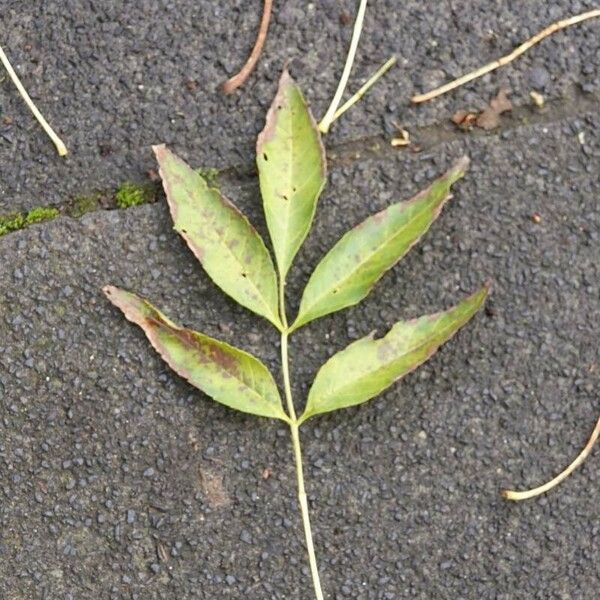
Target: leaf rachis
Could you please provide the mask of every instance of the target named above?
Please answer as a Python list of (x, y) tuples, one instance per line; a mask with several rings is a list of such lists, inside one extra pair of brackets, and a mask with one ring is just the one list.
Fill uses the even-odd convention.
[(469, 160), (463, 157), (450, 171), (408, 202), (396, 204), (370, 218), (341, 238), (315, 269), (306, 285), (295, 324), (288, 326), (285, 303), (286, 275), (310, 228), (326, 176), (326, 159), (319, 131), (299, 88), (285, 70), (257, 143), (257, 161), (264, 212), (274, 252), (277, 271), (263, 240), (246, 217), (215, 188), (210, 188), (201, 176), (163, 146), (154, 147), (174, 224), (213, 281), (238, 303), (269, 320), (280, 332), (281, 374), (285, 403), (271, 373), (259, 359), (242, 350), (201, 333), (179, 327), (143, 298), (110, 285), (104, 292), (129, 320), (140, 326), (156, 350), (174, 371), (216, 401), (238, 411), (285, 421), (289, 426), (296, 473), (298, 499), (315, 599), (324, 600), (317, 563), (305, 485), (299, 428), (309, 417), (368, 401), (428, 359), (435, 351), (474, 316), (483, 303), (488, 291), (486, 286), (447, 311), (395, 324), (380, 340), (368, 335), (333, 355), (317, 372), (302, 415), (298, 418), (293, 400), (289, 363), (289, 338), (295, 329), (313, 319), (356, 303), (366, 296), (377, 280), (423, 236), (450, 195), (450, 186), (463, 175)]

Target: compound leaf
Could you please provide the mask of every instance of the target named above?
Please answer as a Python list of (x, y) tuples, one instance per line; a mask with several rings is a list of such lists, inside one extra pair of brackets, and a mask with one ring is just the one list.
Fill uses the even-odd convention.
[(482, 305), (488, 293), (488, 285), (484, 287), (449, 310), (407, 321), (398, 321), (383, 338), (374, 339), (372, 334), (358, 340), (330, 358), (320, 369), (310, 390), (304, 414), (300, 417), (300, 423), (315, 415), (363, 403), (377, 395), (397, 380), (430, 358), (436, 350), (473, 316)]
[(316, 208), (317, 201), (326, 179), (326, 167), (325, 154), (318, 129), (299, 88), (285, 69), (280, 78), (278, 91), (267, 114), (265, 127), (257, 138), (257, 163), (266, 220), (275, 252), (280, 277), (285, 277), (297, 252), (309, 231)]
[(242, 305), (272, 322), (275, 326), (281, 329), (281, 323), (279, 318), (276, 273), (270, 256), (260, 235), (238, 209), (216, 189), (209, 187), (204, 178), (163, 145), (153, 147), (160, 169), (160, 173), (176, 231), (181, 234), (212, 280), (226, 293)]
[(173, 370), (216, 401), (236, 410), (260, 416), (281, 419), (288, 422), (275, 381), (266, 366), (252, 355), (223, 342), (195, 331), (179, 327), (143, 298), (113, 286), (106, 286), (104, 291), (109, 300), (122, 311), (127, 319), (141, 327), (153, 346)]
[(426, 232), (437, 217), (450, 194), (450, 186), (464, 175), (469, 163), (468, 157), (463, 157), (446, 173), (409, 201), (394, 204), (367, 219), (344, 235), (319, 263), (311, 276), (303, 293), (298, 316), (291, 329), (296, 329), (314, 319), (358, 303), (368, 294), (380, 277), (408, 252)]

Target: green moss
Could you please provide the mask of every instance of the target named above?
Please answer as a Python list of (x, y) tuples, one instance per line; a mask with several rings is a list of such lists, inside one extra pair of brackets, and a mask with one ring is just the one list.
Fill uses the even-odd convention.
[(21, 213), (15, 213), (1, 217), (0, 218), (0, 236), (10, 232), (15, 231), (20, 229), (24, 226), (25, 220), (25, 216)]
[(91, 195), (81, 196), (74, 199), (69, 210), (69, 215), (75, 218), (78, 218), (89, 212), (96, 210), (100, 208), (100, 202), (101, 194), (93, 194)]
[(55, 208), (51, 207), (38, 207), (31, 210), (26, 214), (25, 219), (25, 226), (50, 220), (56, 218), (59, 214), (59, 210)]
[(59, 210), (52, 207), (37, 207), (25, 212), (14, 213), (4, 216), (0, 216), (0, 236), (4, 235), (8, 233), (22, 229), (30, 225), (54, 219), (59, 215)]
[(149, 202), (153, 196), (153, 188), (150, 186), (145, 186), (134, 184), (130, 182), (124, 182), (118, 189), (115, 195), (115, 200), (118, 207), (122, 209), (140, 205)]
[(206, 168), (201, 168), (197, 169), (197, 173), (202, 176), (210, 187), (217, 187), (218, 183), (218, 177), (220, 173), (219, 169), (215, 168), (208, 167)]

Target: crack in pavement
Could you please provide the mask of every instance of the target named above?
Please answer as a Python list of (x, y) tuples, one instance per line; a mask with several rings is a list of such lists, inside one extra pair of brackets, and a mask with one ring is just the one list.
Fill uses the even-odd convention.
[[(532, 105), (517, 106), (500, 117), (500, 125), (491, 131), (475, 128), (463, 130), (452, 123), (449, 114), (447, 122), (438, 122), (416, 128), (410, 131), (411, 145), (395, 148), (391, 146), (391, 138), (384, 135), (371, 135), (339, 143), (327, 149), (327, 156), (330, 167), (334, 168), (363, 160), (379, 159), (384, 160), (396, 156), (398, 152), (420, 153), (431, 150), (439, 145), (467, 138), (498, 137), (507, 131), (560, 122), (575, 116), (581, 116), (600, 111), (600, 90), (585, 92), (578, 86), (571, 86), (563, 96), (546, 102), (542, 108)], [(89, 212), (112, 210), (126, 210), (117, 204), (115, 188), (94, 193), (95, 201), (89, 210), (81, 210), (80, 202), (83, 196), (68, 199), (61, 203), (47, 207), (58, 211), (57, 216), (65, 215), (74, 218), (79, 218)], [(214, 170), (214, 178), (223, 183), (233, 184), (241, 187), (256, 182), (256, 168), (253, 161)], [(155, 203), (160, 196), (160, 182), (144, 183), (150, 190), (146, 203)], [(3, 234), (15, 233), (19, 229)]]

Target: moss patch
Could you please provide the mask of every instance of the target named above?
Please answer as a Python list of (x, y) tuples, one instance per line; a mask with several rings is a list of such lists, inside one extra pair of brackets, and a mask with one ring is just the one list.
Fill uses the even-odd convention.
[(144, 204), (151, 201), (154, 196), (154, 190), (153, 186), (134, 184), (130, 182), (125, 182), (117, 189), (115, 196), (115, 200), (117, 207), (123, 209)]
[(22, 229), (30, 225), (54, 219), (59, 215), (59, 210), (52, 207), (37, 207), (25, 212), (14, 213), (4, 216), (0, 216), (0, 236), (4, 235), (8, 233)]
[(218, 177), (220, 173), (219, 169), (207, 167), (208, 168), (201, 168), (197, 169), (197, 173), (204, 178), (209, 187), (218, 187)]
[(79, 218), (85, 214), (96, 210), (117, 208), (122, 209), (153, 202), (157, 194), (158, 186), (152, 183), (146, 184), (136, 184), (129, 182), (125, 182), (115, 191), (97, 192), (79, 196), (62, 204), (60, 209), (53, 207), (37, 207), (27, 211), (15, 212), (0, 216), (0, 236), (20, 230), (33, 224), (51, 220), (57, 217), (62, 213), (74, 218)]
[(89, 195), (81, 196), (75, 198), (72, 202), (68, 210), (68, 213), (71, 217), (78, 218), (91, 211), (97, 210), (101, 207), (100, 202), (101, 198), (101, 194), (93, 194)]

